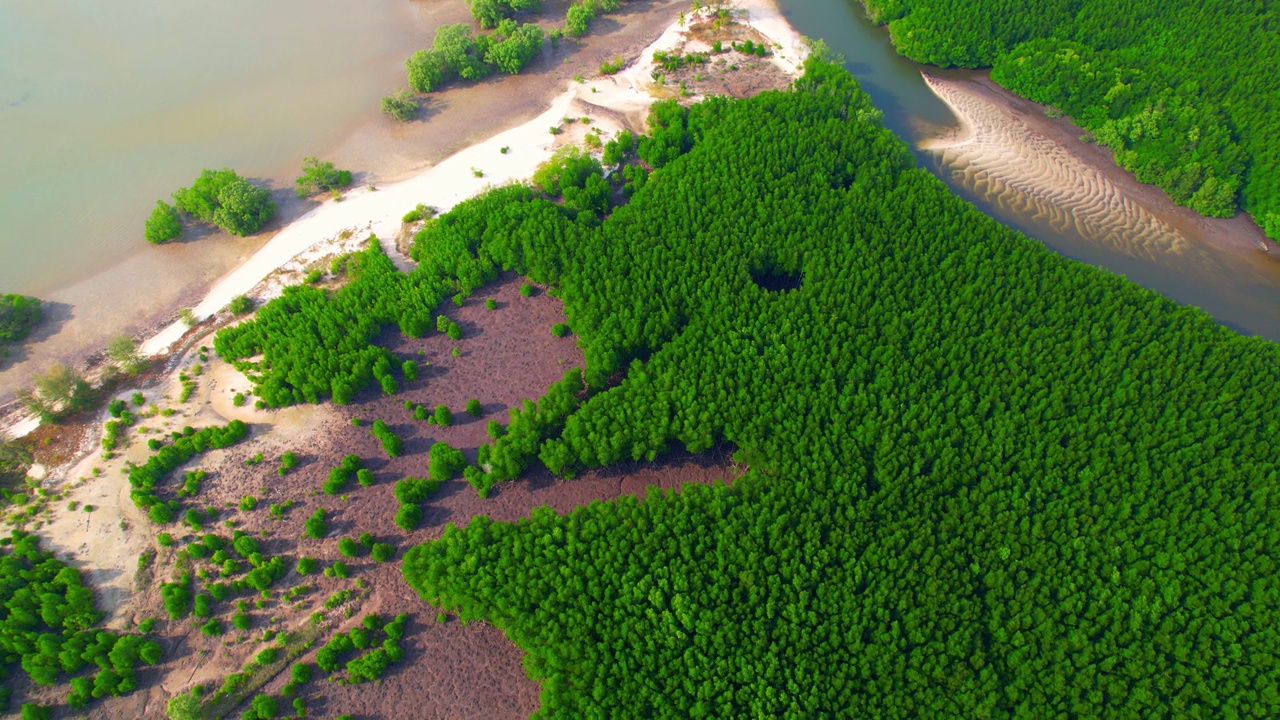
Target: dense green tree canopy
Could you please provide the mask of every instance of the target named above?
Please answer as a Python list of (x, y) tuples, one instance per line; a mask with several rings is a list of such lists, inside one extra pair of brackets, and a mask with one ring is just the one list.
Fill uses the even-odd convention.
[[(0, 546), (0, 676), (6, 676), (15, 663), (38, 685), (51, 685), (66, 677), (80, 675), (72, 681), (74, 702), (79, 708), (90, 700), (90, 692), (76, 693), (78, 685), (91, 690), (93, 698), (126, 693), (137, 687), (136, 667), (141, 664), (152, 665), (162, 657), (160, 644), (132, 635), (118, 635), (95, 628), (103, 617), (96, 607), (93, 591), (85, 585), (79, 571), (58, 560), (52, 553), (40, 550), (37, 537), (15, 530)], [(8, 710), (10, 689), (7, 684), (0, 688), (0, 711)], [(96, 674), (91, 684), (84, 671)]]
[(1178, 202), (1209, 216), (1230, 216), (1239, 205), (1252, 214), (1272, 238), (1280, 239), (1280, 76), (1273, 71), (1280, 61), (1280, 7), (1264, 0), (1165, 0), (1149, 3), (1108, 0), (863, 0), (874, 20), (887, 23), (899, 51), (916, 60), (946, 66), (993, 66), (992, 78), (1021, 95), (1063, 109), (1116, 153), (1116, 160), (1144, 182), (1157, 184)]
[[(267, 189), (253, 184), (230, 169), (216, 170), (205, 169), (193, 184), (174, 193), (176, 209), (188, 214), (200, 221), (213, 224), (232, 234), (242, 236), (254, 234), (274, 216), (276, 206)], [(154, 230), (156, 237), (163, 237), (172, 231), (163, 227), (168, 222), (157, 219), (157, 213), (165, 214), (163, 203), (158, 203), (147, 228), (149, 241)]]
[(523, 186), (499, 188), (425, 224), (413, 253), (420, 267), (403, 276), (373, 247), (355, 259), (361, 272), (332, 298), (310, 288), (295, 289), (218, 338), (219, 351), (248, 368), (266, 399), (297, 401), (368, 386), (386, 350), (367, 344), (387, 324), (421, 335), (436, 304), (460, 289), (467, 294), (506, 267), (558, 291), (588, 364), (513, 418), (467, 479), (484, 488), (537, 461), (560, 473), (728, 443), (750, 470), (733, 483), (590, 505), (561, 518), (545, 508), (515, 525), (476, 520), (406, 554), (404, 576), (425, 598), (470, 619), (487, 617), (524, 649), (547, 717), (741, 717), (745, 716), (942, 717), (1275, 716), (1280, 713), (1277, 560), (1280, 508), (1273, 448), (1280, 351), (1272, 342), (1243, 337), (1120, 277), (1068, 260), (977, 212), (914, 162), (848, 73), (813, 60), (795, 89), (738, 101), (712, 99), (688, 110), (666, 106), (640, 153), (664, 160), (629, 202), (597, 224)]

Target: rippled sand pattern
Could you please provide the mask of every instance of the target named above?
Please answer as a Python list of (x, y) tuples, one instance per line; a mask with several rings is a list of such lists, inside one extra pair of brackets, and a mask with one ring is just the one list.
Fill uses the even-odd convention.
[(964, 83), (923, 74), (926, 82), (963, 122), (959, 132), (922, 142), (920, 147), (937, 153), (942, 164), (964, 187), (1000, 209), (1136, 257), (1157, 261), (1185, 251), (1190, 242), (1170, 225), (1145, 209), (1102, 173), (1015, 115), (1007, 112)]

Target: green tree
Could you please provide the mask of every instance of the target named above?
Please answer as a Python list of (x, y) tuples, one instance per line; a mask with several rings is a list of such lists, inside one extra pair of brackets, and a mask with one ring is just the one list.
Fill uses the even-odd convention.
[(296, 193), (299, 198), (305, 198), (318, 192), (329, 191), (349, 186), (352, 181), (352, 173), (347, 170), (340, 170), (330, 161), (320, 161), (315, 157), (308, 157), (303, 160), (302, 174), (296, 179)]
[(267, 189), (252, 184), (242, 178), (238, 178), (219, 190), (218, 199), (219, 207), (214, 211), (213, 222), (229, 233), (239, 236), (245, 236), (255, 233), (275, 215), (276, 205)]
[(107, 347), (108, 355), (120, 370), (127, 375), (132, 375), (142, 370), (147, 363), (138, 352), (136, 342), (130, 337), (126, 335), (117, 335), (110, 340)]
[[(399, 122), (408, 122), (416, 118), (420, 108), (419, 104), (407, 89), (398, 89), (390, 95), (383, 97), (381, 101), (381, 110), (383, 114)], [(428, 80), (420, 78), (419, 83), (428, 84)], [(414, 71), (410, 70), (411, 76)], [(429, 83), (434, 87), (434, 83)]]
[(153, 245), (161, 244), (180, 237), (183, 231), (181, 220), (177, 209), (162, 200), (158, 200), (150, 216), (146, 222), (144, 235), (146, 240)]

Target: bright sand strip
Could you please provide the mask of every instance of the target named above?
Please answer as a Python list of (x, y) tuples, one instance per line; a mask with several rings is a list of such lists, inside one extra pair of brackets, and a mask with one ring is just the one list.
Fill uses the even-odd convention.
[(1099, 169), (1042, 133), (1016, 112), (1002, 107), (970, 83), (922, 74), (927, 84), (961, 121), (959, 132), (920, 143), (921, 149), (938, 152), (946, 168), (957, 176), (965, 187), (996, 206), (1049, 225), (1058, 230), (1075, 233), (1095, 243), (1150, 260), (1162, 260), (1185, 251), (1189, 241), (1166, 222), (1149, 211)]
[[(557, 146), (557, 137), (549, 133), (550, 126), (558, 126), (566, 116), (577, 117), (573, 110), (595, 106), (626, 115), (645, 110), (656, 100), (643, 89), (651, 82), (653, 52), (675, 48), (683, 38), (684, 27), (676, 21), (623, 72), (596, 85), (571, 83), (569, 89), (554, 100), (550, 108), (535, 119), (461, 151), (409, 180), (372, 190), (364, 187), (347, 193), (341, 201), (329, 201), (290, 224), (236, 270), (221, 280), (192, 311), (197, 321), (212, 317), (239, 295), (251, 293), (273, 273), (316, 245), (340, 243), (343, 232), (359, 241), (373, 234), (382, 240), (385, 248), (402, 229), (401, 217), (420, 203), (443, 213), (487, 188), (530, 177), (538, 166), (550, 158)], [(773, 54), (773, 62), (790, 75), (797, 75), (805, 52), (803, 39), (786, 21), (771, 0), (747, 0), (738, 4), (739, 19), (783, 47)], [(183, 321), (176, 321), (142, 344), (141, 352), (146, 355), (164, 355), (188, 331)], [(595, 126), (614, 133), (621, 125), (607, 117), (593, 118)], [(264, 300), (279, 293), (278, 286), (254, 294)], [(317, 258), (324, 252), (311, 252)]]

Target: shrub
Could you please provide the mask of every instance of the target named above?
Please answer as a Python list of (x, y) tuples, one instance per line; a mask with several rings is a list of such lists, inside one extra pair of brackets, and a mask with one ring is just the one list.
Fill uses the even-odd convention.
[(394, 521), (397, 527), (398, 527), (406, 532), (410, 532), (417, 529), (421, 521), (423, 513), (421, 508), (416, 505), (405, 504), (400, 506), (395, 516)]
[(279, 712), (278, 700), (274, 697), (269, 695), (256, 695), (251, 702), (251, 709), (259, 720), (268, 720), (277, 716)]
[(436, 406), (433, 417), (437, 425), (444, 426), (451, 426), (453, 418), (451, 410), (444, 404)]
[(530, 283), (525, 283), (520, 286), (519, 290), (519, 294), (523, 297), (528, 297), (532, 296), (533, 292), (533, 287)]
[(613, 75), (620, 71), (625, 65), (625, 60), (621, 55), (617, 55), (613, 60), (603, 61), (600, 66), (599, 70), (602, 75)]
[(285, 452), (281, 457), (281, 463), (279, 471), (281, 476), (285, 475), (298, 465), (299, 459), (295, 453), (291, 452)]
[(551, 334), (556, 337), (559, 338), (563, 337), (568, 334), (569, 330), (568, 326), (563, 323), (555, 323), (551, 329)]
[(332, 575), (340, 579), (344, 579), (348, 577), (350, 572), (348, 567), (344, 561), (336, 561), (331, 565)]
[(301, 575), (308, 575), (314, 572), (318, 565), (318, 561), (312, 557), (303, 556), (298, 559), (296, 566), (296, 571)]
[(251, 495), (244, 495), (239, 504), (240, 510), (246, 512), (254, 510), (258, 503), (258, 499)]
[(328, 532), (328, 527), (325, 521), (325, 509), (319, 508), (306, 520), (304, 528), (306, 535), (314, 539), (322, 539)]
[(434, 443), (429, 452), (429, 474), (431, 478), (437, 485), (453, 478), (467, 466), (465, 458), (460, 451), (442, 442)]
[(478, 399), (472, 398), (467, 401), (465, 411), (474, 417), (480, 417), (482, 413), (482, 406)]
[(381, 108), (382, 113), (399, 122), (409, 122), (417, 116), (420, 107), (417, 101), (407, 89), (399, 89), (390, 95), (382, 97)]
[(489, 310), (493, 310), (497, 308), (497, 301), (493, 298), (487, 298), (484, 302), (484, 307)]
[[(50, 720), (52, 717), (52, 708), (33, 703), (24, 703), (21, 707), (20, 715), (22, 720)], [(88, 701), (86, 698), (81, 704)]]
[(338, 547), (340, 553), (345, 557), (352, 558), (357, 557), (360, 553), (362, 546), (358, 543), (349, 537), (344, 537), (339, 540)]
[(279, 655), (279, 648), (275, 647), (269, 647), (258, 652), (253, 661), (258, 665), (265, 666), (275, 662)]
[(181, 236), (183, 231), (181, 220), (178, 211), (171, 205), (159, 199), (150, 216), (145, 223), (144, 236), (147, 241), (154, 245), (162, 244)]
[(232, 299), (227, 308), (233, 315), (244, 315), (252, 311), (254, 307), (253, 301), (245, 295), (238, 295)]
[(417, 379), (419, 375), (419, 367), (417, 362), (413, 360), (406, 360), (402, 365), (402, 371), (406, 380), (412, 381)]
[(242, 631), (246, 631), (250, 629), (251, 625), (251, 616), (244, 612), (235, 612), (232, 617), (232, 623), (235, 628)]
[(335, 190), (349, 186), (352, 181), (352, 173), (347, 170), (340, 170), (330, 161), (320, 161), (315, 157), (308, 157), (303, 160), (302, 174), (295, 181), (296, 193), (299, 198), (305, 198), (318, 192)]
[(378, 562), (385, 562), (391, 560), (395, 554), (395, 547), (387, 543), (376, 543), (372, 546), (371, 553), (374, 560)]
[(200, 628), (202, 633), (207, 636), (219, 636), (223, 634), (224, 630), (222, 624), (218, 619), (214, 618), (203, 624)]
[(403, 505), (415, 505), (425, 501), (438, 490), (440, 482), (430, 479), (425, 479), (408, 477), (396, 482), (394, 489), (395, 498)]
[(350, 479), (350, 475), (349, 471), (340, 467), (330, 469), (329, 477), (323, 485), (323, 491), (329, 495), (338, 495), (348, 484)]
[(400, 456), (403, 451), (403, 440), (393, 432), (385, 422), (381, 420), (376, 420), (371, 427), (371, 434), (379, 439), (385, 452), (392, 458)]
[(274, 216), (276, 206), (268, 190), (251, 184), (231, 170), (204, 170), (190, 188), (182, 188), (173, 195), (177, 209), (195, 216), (199, 220), (217, 225), (229, 233), (242, 236), (256, 232)]

